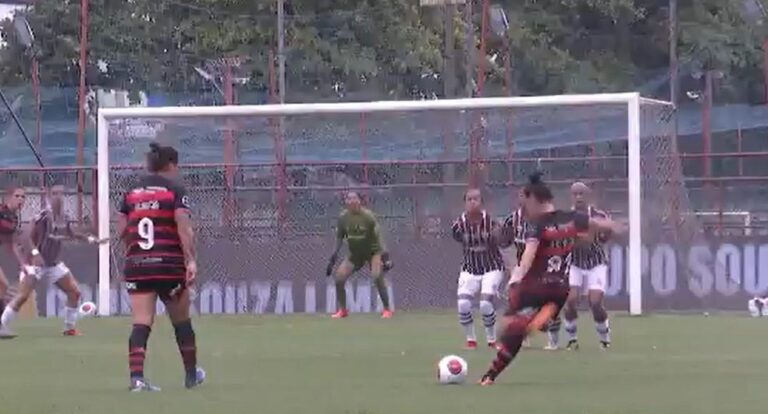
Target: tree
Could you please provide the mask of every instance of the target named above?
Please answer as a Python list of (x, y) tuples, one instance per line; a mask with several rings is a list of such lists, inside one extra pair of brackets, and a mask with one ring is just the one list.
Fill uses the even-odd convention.
[[(507, 42), (490, 39), (487, 49), (488, 69), (487, 94), (500, 94), (504, 73), (494, 56), (511, 55), (513, 91), (523, 94), (617, 91), (635, 89), (642, 79), (665, 72), (667, 64), (667, 0), (494, 0), (506, 10), (510, 23)], [(89, 84), (111, 88), (157, 91), (187, 91), (206, 86), (193, 69), (210, 59), (235, 55), (245, 57), (241, 72), (254, 86), (267, 87), (270, 52), (275, 47), (275, 0), (91, 0), (88, 65)], [(418, 7), (415, 0), (287, 0), (287, 70), (289, 100), (350, 99), (409, 98), (441, 93), (442, 23)], [(680, 0), (680, 60), (692, 70), (716, 69), (732, 77), (732, 96), (741, 96), (746, 85), (755, 83), (762, 56), (762, 28), (745, 24), (740, 12), (741, 0)], [(43, 84), (76, 85), (78, 74), (79, 1), (39, 0), (28, 12), (30, 22), (37, 35)], [(0, 51), (0, 79), (5, 85), (27, 81), (29, 76), (11, 36), (8, 47)], [(456, 49), (462, 50), (462, 25), (456, 24)], [(479, 35), (481, 2), (476, 0), (475, 29)]]

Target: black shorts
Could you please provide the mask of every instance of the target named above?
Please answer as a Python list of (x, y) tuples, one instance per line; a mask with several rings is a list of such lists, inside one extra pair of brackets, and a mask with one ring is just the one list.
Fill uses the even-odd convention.
[(567, 280), (542, 280), (538, 278), (526, 277), (519, 283), (510, 286), (508, 294), (508, 308), (504, 315), (510, 316), (513, 315), (525, 315), (529, 316), (534, 314), (547, 304), (551, 303), (555, 305), (558, 313), (564, 306), (568, 297), (570, 288)]
[(177, 295), (186, 289), (186, 285), (185, 280), (181, 279), (177, 280), (154, 280), (132, 281), (125, 281), (126, 287), (129, 294), (156, 293), (161, 300), (165, 301), (170, 300), (173, 296), (171, 295)]

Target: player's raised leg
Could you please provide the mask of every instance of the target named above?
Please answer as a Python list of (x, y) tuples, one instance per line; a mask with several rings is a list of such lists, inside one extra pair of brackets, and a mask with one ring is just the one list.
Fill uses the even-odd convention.
[(128, 354), (130, 378), (130, 389), (133, 392), (150, 391), (160, 391), (158, 387), (151, 385), (145, 376), (144, 369), (148, 341), (154, 321), (157, 297), (157, 293), (145, 291), (129, 292), (132, 316), (132, 329), (129, 338), (129, 345)]
[(186, 388), (193, 388), (203, 383), (205, 376), (205, 371), (198, 365), (197, 356), (196, 336), (193, 328), (189, 311), (190, 307), (190, 301), (189, 290), (183, 288), (175, 295), (163, 298), (169, 317), (174, 328), (176, 340), (185, 371), (185, 384)]
[(63, 335), (68, 336), (79, 336), (80, 332), (76, 329), (76, 325), (78, 314), (78, 306), (81, 298), (81, 294), (78, 283), (67, 266), (62, 263), (60, 263), (50, 271), (55, 273), (51, 275), (51, 279), (56, 286), (66, 295), (66, 302), (64, 318), (64, 326)]
[(13, 299), (6, 305), (0, 317), (0, 325), (2, 325), (2, 329), (0, 329), (0, 339), (8, 339), (16, 336), (11, 330), (11, 326), (16, 318), (21, 307), (25, 304), (35, 288), (37, 280), (37, 274), (28, 274), (23, 271), (20, 275), (20, 281), (17, 292)]
[(550, 286), (543, 285), (530, 288), (530, 286), (516, 286), (510, 289), (509, 298), (510, 307), (501, 321), (500, 338), (501, 345), (493, 362), (481, 380), (482, 385), (491, 385), (501, 372), (512, 362), (519, 352), (525, 339), (531, 332), (542, 329), (550, 322), (556, 318), (567, 297), (567, 289), (559, 286)]
[(393, 315), (390, 305), (389, 294), (384, 276), (384, 266), (382, 257), (382, 253), (376, 253), (370, 258), (371, 274), (372, 279), (382, 303), (383, 309), (381, 317), (387, 319), (391, 318)]
[(479, 309), (482, 316), (483, 324), (485, 330), (486, 340), (489, 347), (493, 348), (497, 348), (496, 327), (496, 310), (494, 300), (498, 294), (498, 290), (504, 276), (502, 270), (497, 270), (486, 273), (482, 278), (480, 293)]
[(601, 348), (605, 349), (609, 348), (611, 343), (610, 332), (610, 327), (608, 314), (604, 306), (604, 294), (607, 281), (607, 265), (598, 265), (589, 271), (588, 300), (595, 324), (595, 328), (599, 339)]
[(471, 274), (463, 270), (459, 275), (457, 291), (457, 309), (459, 322), (464, 332), (467, 349), (476, 349), (477, 343), (472, 310), (473, 306), (472, 302), (475, 296), (480, 289), (481, 276)]
[(347, 303), (346, 296), (346, 282), (353, 273), (355, 269), (355, 265), (348, 259), (344, 259), (336, 270), (335, 281), (335, 286), (337, 306), (337, 311), (332, 316), (333, 319), (346, 318), (348, 315)]

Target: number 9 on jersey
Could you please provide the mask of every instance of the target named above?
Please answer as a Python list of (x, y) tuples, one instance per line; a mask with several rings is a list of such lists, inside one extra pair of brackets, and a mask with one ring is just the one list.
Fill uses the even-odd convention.
[(154, 223), (150, 218), (144, 217), (138, 222), (137, 229), (138, 234), (141, 239), (138, 244), (141, 249), (146, 250), (150, 250), (154, 247), (155, 243), (155, 238)]

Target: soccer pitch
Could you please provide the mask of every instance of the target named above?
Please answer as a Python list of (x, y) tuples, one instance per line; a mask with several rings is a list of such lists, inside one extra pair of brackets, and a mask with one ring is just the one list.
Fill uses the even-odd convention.
[[(90, 319), (80, 322), (85, 336), (77, 338), (59, 337), (60, 321), (52, 319), (21, 321), (16, 325), (20, 338), (0, 342), (0, 412), (22, 414), (201, 413), (299, 413), (303, 414), (488, 413), (652, 413), (656, 414), (707, 413), (764, 413), (768, 404), (766, 368), (768, 364), (768, 321), (740, 316), (656, 316), (637, 318), (613, 316), (614, 347), (608, 352), (599, 351), (589, 317), (580, 319), (581, 351), (574, 352), (526, 349), (493, 387), (484, 388), (474, 384), (494, 356), (491, 350), (465, 351), (455, 314), (399, 312), (393, 320), (381, 320), (373, 315), (354, 315), (344, 321), (318, 316), (264, 316), (204, 317), (195, 319), (201, 364), (208, 371), (208, 381), (193, 392), (183, 389), (181, 365), (169, 323), (162, 317), (153, 330), (148, 350), (147, 375), (163, 392), (130, 394), (127, 390), (127, 337), (131, 326), (126, 318)], [(435, 364), (440, 356), (454, 352), (469, 361), (471, 383), (460, 386), (439, 386), (435, 380)], [(544, 338), (534, 338), (534, 345), (540, 349)]]

